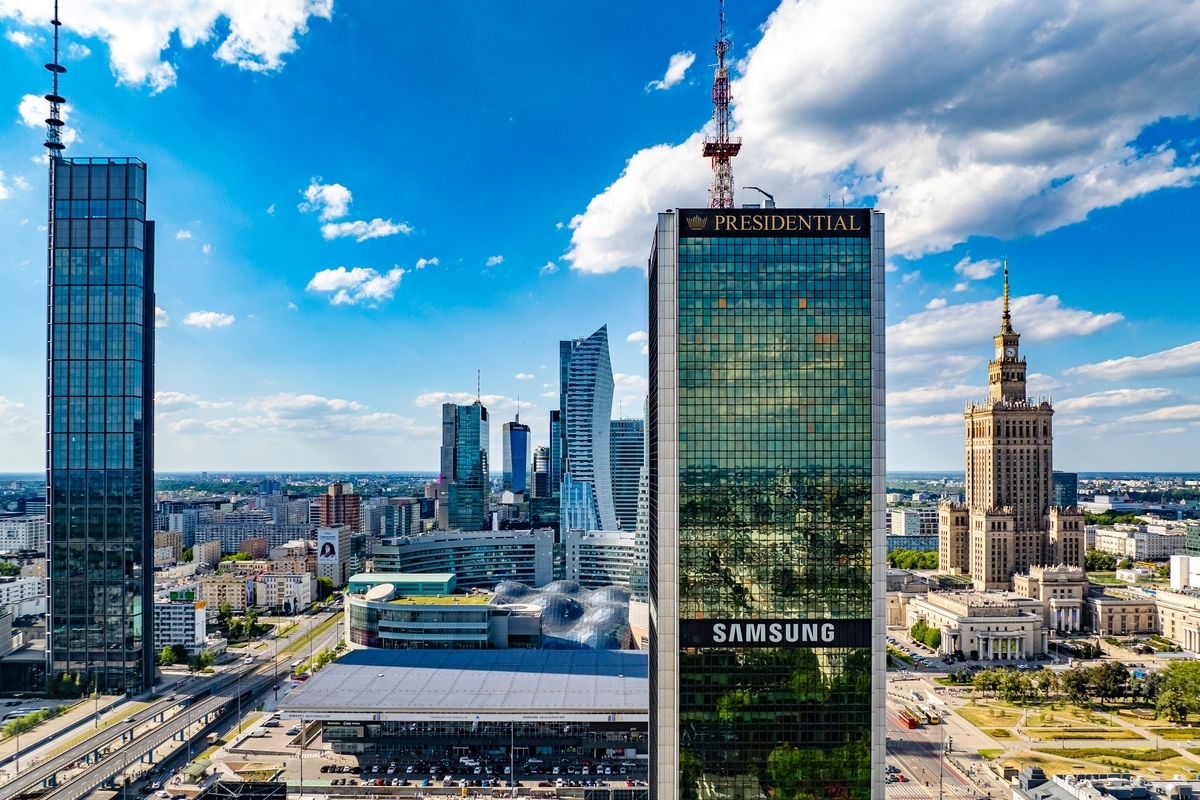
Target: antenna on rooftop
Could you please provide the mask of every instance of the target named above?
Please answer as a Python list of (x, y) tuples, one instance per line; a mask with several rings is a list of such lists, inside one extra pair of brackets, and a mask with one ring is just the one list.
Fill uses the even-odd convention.
[(730, 98), (728, 72), (725, 63), (725, 55), (731, 47), (731, 41), (724, 31), (724, 19), (723, 0), (719, 0), (719, 35), (714, 47), (717, 57), (712, 94), (715, 135), (705, 138), (703, 155), (711, 159), (714, 174), (709, 194), (709, 208), (734, 208), (734, 185), (731, 160), (741, 149), (741, 137), (729, 138), (730, 116), (729, 106)]
[(59, 95), (59, 76), (67, 70), (59, 64), (59, 30), (61, 23), (58, 17), (58, 2), (55, 0), (54, 9), (54, 16), (50, 23), (54, 26), (54, 58), (52, 63), (45, 64), (45, 68), (53, 73), (53, 88), (52, 93), (44, 96), (50, 103), (50, 115), (45, 121), (47, 125), (47, 139), (44, 146), (50, 150), (51, 159), (55, 157), (66, 147), (62, 142), (61, 129), (64, 124), (60, 117), (60, 107), (66, 100)]
[(477, 368), (477, 403), (481, 404), (481, 370)]

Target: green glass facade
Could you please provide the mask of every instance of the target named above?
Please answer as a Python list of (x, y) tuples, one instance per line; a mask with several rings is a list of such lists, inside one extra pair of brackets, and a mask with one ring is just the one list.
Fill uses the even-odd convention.
[(651, 773), (656, 797), (869, 798), (882, 788), (875, 763), (882, 751), (881, 660), (876, 658), (877, 540), (881, 542), (882, 438), (881, 384), (882, 334), (882, 217), (869, 210), (686, 210), (662, 216), (651, 264), (650, 462), (652, 637), (652, 752), (669, 775)]
[(154, 223), (145, 221), (146, 165), (135, 159), (83, 159), (53, 159), (50, 168), (47, 456), (50, 612), (48, 621), (47, 674), (54, 680), (70, 679), (74, 687), (92, 685), (106, 693), (141, 693), (153, 684), (153, 471)]

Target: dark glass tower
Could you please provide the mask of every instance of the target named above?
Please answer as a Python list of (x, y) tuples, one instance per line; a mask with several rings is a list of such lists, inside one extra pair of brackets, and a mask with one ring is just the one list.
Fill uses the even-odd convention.
[(48, 677), (81, 675), (105, 693), (139, 693), (152, 687), (154, 675), (154, 649), (152, 640), (153, 554), (154, 222), (145, 220), (146, 164), (131, 158), (61, 158), (53, 150), (50, 165), (47, 457), (50, 610), (48, 620)]
[(504, 423), (502, 430), (503, 463), (502, 468), (502, 489), (520, 494), (529, 490), (527, 476), (529, 467), (531, 430), (529, 426), (519, 423), (519, 413), (515, 421)]
[(619, 529), (633, 532), (636, 528), (640, 474), (644, 465), (645, 437), (645, 422), (640, 419), (613, 419), (610, 425), (610, 461), (613, 501)]
[(439, 527), (445, 530), (464, 530), (469, 531), (486, 529), (490, 497), (489, 452), (490, 443), (488, 410), (477, 401), (470, 405), (443, 404), (442, 419), (443, 440), (441, 450)]
[(651, 793), (659, 798), (883, 798), (885, 519), (883, 379), (883, 217), (867, 209), (768, 209), (679, 210), (660, 215), (650, 263), (650, 381), (648, 421), (651, 666)]

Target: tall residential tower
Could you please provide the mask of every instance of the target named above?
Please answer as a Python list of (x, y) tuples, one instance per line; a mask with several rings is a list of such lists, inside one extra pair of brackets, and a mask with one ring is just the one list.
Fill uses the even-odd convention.
[(613, 502), (617, 524), (620, 530), (631, 531), (635, 530), (637, 517), (639, 481), (644, 463), (645, 439), (645, 422), (640, 419), (615, 419), (611, 421), (610, 438), (610, 462)]
[(57, 64), (59, 21), (55, 18), (54, 86), (48, 136), (50, 213), (48, 222), (47, 475), (50, 607), (48, 616), (47, 678), (81, 675), (103, 693), (138, 694), (151, 688), (154, 679), (153, 609), (154, 223), (146, 220), (146, 164), (134, 158), (63, 158), (60, 135), (58, 76), (66, 70)]
[[(616, 514), (614, 509), (610, 463), (610, 423), (614, 386), (607, 336), (607, 326), (603, 326), (588, 338), (560, 341), (560, 386), (562, 451), (564, 456), (561, 522), (564, 531), (570, 528), (617, 530)], [(591, 527), (577, 528), (591, 522)]]

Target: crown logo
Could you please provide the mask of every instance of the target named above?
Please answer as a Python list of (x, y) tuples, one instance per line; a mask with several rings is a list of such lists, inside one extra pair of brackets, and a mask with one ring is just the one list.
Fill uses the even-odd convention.
[(707, 218), (700, 215), (695, 215), (691, 217), (685, 218), (688, 228), (692, 231), (701, 231), (705, 229), (707, 224)]

